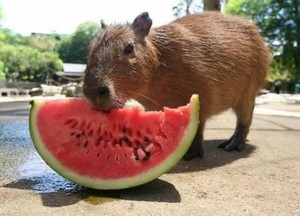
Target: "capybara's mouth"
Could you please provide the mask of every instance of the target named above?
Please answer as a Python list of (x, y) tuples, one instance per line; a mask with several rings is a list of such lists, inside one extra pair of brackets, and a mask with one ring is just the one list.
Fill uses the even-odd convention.
[(89, 103), (89, 104), (93, 110), (105, 112), (109, 112), (114, 109), (120, 109), (125, 107), (125, 101), (113, 100), (108, 100), (104, 102), (105, 101), (90, 100), (88, 97), (87, 99)]
[(109, 102), (103, 103), (103, 101), (99, 102), (101, 101), (96, 100), (92, 100), (86, 97), (87, 100), (90, 106), (93, 110), (98, 111), (109, 112), (113, 107)]

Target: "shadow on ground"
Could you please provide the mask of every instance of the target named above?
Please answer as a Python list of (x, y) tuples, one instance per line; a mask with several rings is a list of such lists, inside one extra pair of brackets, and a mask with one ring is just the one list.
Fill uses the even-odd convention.
[[(80, 201), (95, 205), (122, 200), (143, 201), (154, 202), (177, 203), (181, 201), (180, 195), (176, 188), (171, 184), (165, 181), (158, 179), (144, 185), (132, 188), (119, 190), (97, 190), (85, 188), (70, 182), (64, 179), (61, 180), (61, 186), (57, 191), (45, 190), (51, 183), (44, 180), (51, 177), (51, 179), (57, 174), (55, 173), (50, 176), (44, 176), (18, 180), (4, 185), (3, 188), (9, 188), (25, 190), (32, 190), (40, 195), (44, 206), (51, 207), (58, 207), (72, 205)], [(54, 178), (60, 178), (58, 175)], [(55, 185), (56, 183), (51, 182)]]
[[(95, 205), (122, 200), (124, 200), (158, 202), (171, 203), (178, 203), (181, 201), (181, 197), (175, 186), (168, 182), (158, 179), (144, 185), (132, 188), (120, 190), (110, 190), (106, 191), (89, 189), (70, 182), (63, 178), (53, 171), (50, 171), (43, 175), (24, 178), (12, 182), (2, 186), (4, 188), (8, 188), (26, 190), (31, 190), (40, 195), (44, 206), (51, 207), (56, 207), (72, 205), (77, 203), (80, 201)], [(248, 144), (244, 150), (240, 152), (226, 152), (222, 149), (218, 149), (217, 147), (221, 140), (213, 140), (209, 141), (206, 141), (204, 146), (205, 154), (204, 160), (196, 158), (190, 161), (181, 161), (168, 173), (179, 173), (198, 172), (226, 165), (242, 158), (248, 157), (256, 148), (252, 145)]]
[(204, 146), (203, 144), (204, 152), (204, 157), (203, 159), (195, 158), (190, 161), (185, 161), (183, 160), (178, 163), (169, 173), (182, 173), (202, 171), (226, 165), (238, 160), (242, 158), (246, 158), (255, 151), (256, 147), (255, 146), (248, 143), (246, 145), (244, 150), (239, 152), (240, 151), (237, 151), (227, 152), (222, 149), (218, 148), (219, 144), (225, 141), (226, 140), (206, 140), (208, 141), (204, 141)]

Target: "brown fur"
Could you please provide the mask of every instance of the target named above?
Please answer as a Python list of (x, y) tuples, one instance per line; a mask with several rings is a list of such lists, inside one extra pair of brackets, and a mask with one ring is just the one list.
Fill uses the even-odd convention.
[[(251, 124), (255, 98), (264, 81), (272, 59), (270, 53), (254, 24), (237, 17), (223, 15), (217, 12), (205, 12), (200, 14), (190, 15), (177, 20), (166, 25), (150, 29), (149, 33), (143, 30), (151, 25), (147, 15), (137, 17), (132, 25), (116, 25), (108, 27), (92, 43), (88, 60), (83, 89), (86, 96), (94, 107), (106, 110), (122, 106), (127, 99), (132, 98), (140, 102), (149, 110), (160, 110), (163, 106), (176, 107), (186, 104), (189, 100), (192, 94), (199, 94), (201, 102), (199, 130), (194, 143), (185, 158), (190, 159), (196, 156), (202, 156), (203, 129), (208, 118), (231, 107), (237, 114), (237, 125), (235, 133), (229, 140), (220, 146), (229, 151), (235, 149), (242, 150)], [(134, 51), (129, 54), (124, 54), (124, 49), (130, 42), (134, 45)], [(99, 89), (103, 87), (109, 88), (107, 94), (101, 93), (99, 98)]]

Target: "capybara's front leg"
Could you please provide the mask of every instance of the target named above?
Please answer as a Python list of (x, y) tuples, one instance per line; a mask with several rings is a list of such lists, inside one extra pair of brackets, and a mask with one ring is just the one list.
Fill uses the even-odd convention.
[(204, 155), (202, 143), (203, 143), (203, 132), (204, 128), (203, 124), (200, 123), (198, 127), (198, 129), (191, 146), (190, 147), (188, 151), (185, 155), (183, 159), (186, 160), (190, 160), (196, 157), (203, 158), (203, 153)]

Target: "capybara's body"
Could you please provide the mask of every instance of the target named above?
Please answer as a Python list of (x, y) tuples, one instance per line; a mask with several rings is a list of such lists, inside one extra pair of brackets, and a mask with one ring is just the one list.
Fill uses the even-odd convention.
[(253, 24), (240, 18), (223, 15), (217, 12), (204, 12), (204, 13), (186, 16), (169, 24), (151, 29), (152, 22), (147, 13), (140, 14), (131, 25), (115, 25), (106, 28), (99, 37), (95, 39), (91, 46), (85, 76), (83, 90), (86, 96), (94, 107), (104, 110), (122, 106), (127, 99), (132, 98), (137, 100), (149, 110), (158, 110), (164, 106), (177, 107), (186, 104), (189, 100), (192, 94), (199, 94), (201, 103), (200, 112), (200, 122), (197, 135), (191, 148), (184, 159), (190, 159), (196, 156), (202, 156), (203, 129), (208, 118), (231, 107), (237, 114), (237, 126), (235, 132), (231, 138), (219, 146), (229, 151), (235, 149), (239, 150), (243, 149), (252, 119), (255, 98), (264, 81), (271, 62), (271, 55), (262, 38)]

